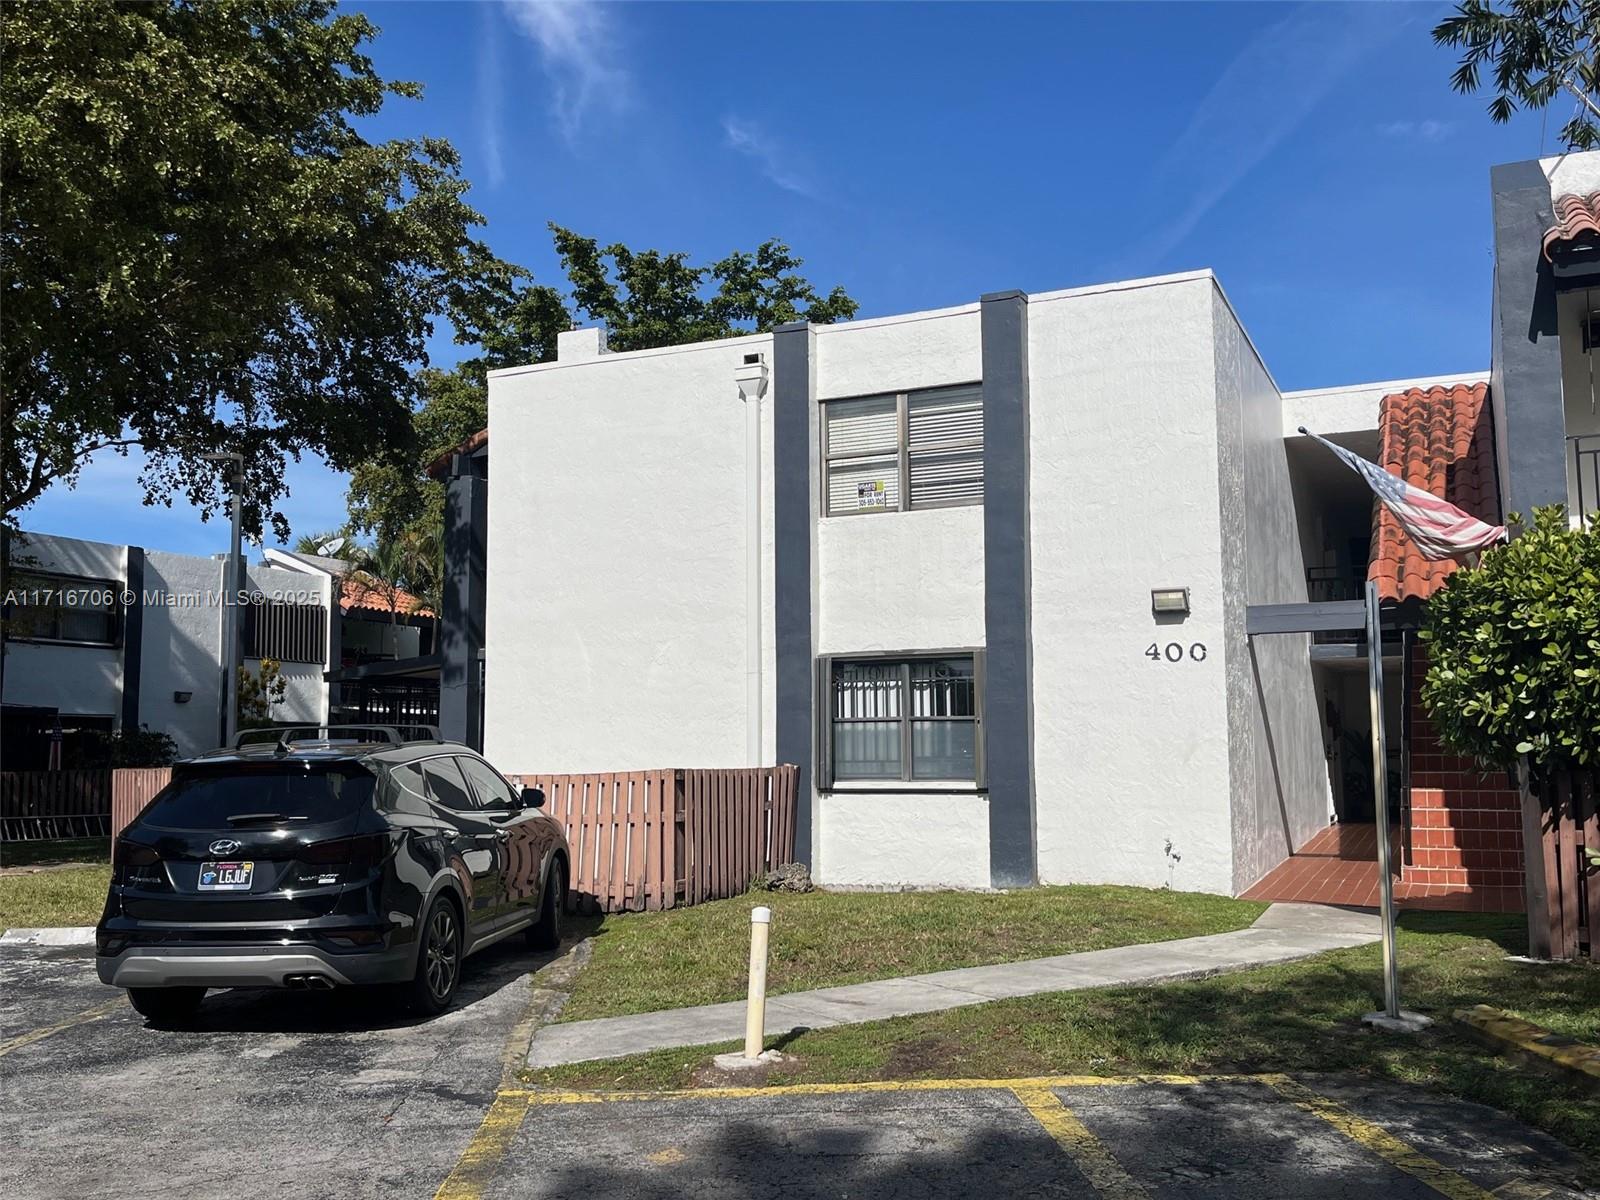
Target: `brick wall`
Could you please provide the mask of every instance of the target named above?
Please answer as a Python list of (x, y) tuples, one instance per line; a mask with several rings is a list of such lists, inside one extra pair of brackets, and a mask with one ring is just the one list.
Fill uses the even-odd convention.
[(1446, 752), (1420, 700), (1420, 682), (1428, 666), (1425, 650), (1419, 646), (1412, 655), (1412, 693), (1407, 698), (1411, 719), (1410, 804), (1408, 851), (1402, 871), (1402, 881), (1456, 887), (1521, 889), (1523, 885), (1519, 794), (1505, 771), (1485, 771), (1472, 759)]

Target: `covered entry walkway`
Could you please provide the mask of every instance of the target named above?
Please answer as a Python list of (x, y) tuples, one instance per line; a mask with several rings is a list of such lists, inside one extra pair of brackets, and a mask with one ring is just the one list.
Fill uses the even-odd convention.
[[(1245, 899), (1375, 908), (1379, 906), (1376, 827), (1370, 824), (1335, 825), (1317, 834), (1307, 844), (1243, 893)], [(1394, 891), (1396, 902), (1402, 908), (1456, 911), (1522, 912), (1524, 900), (1521, 888), (1450, 885), (1401, 879), (1397, 874)], [(1391, 863), (1401, 862), (1400, 831), (1391, 828)]]

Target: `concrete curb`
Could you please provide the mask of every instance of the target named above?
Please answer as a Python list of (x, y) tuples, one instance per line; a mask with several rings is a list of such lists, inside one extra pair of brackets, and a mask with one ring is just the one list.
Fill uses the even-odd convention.
[(1586, 1077), (1591, 1085), (1600, 1086), (1600, 1048), (1551, 1031), (1487, 1005), (1477, 1005), (1470, 1008), (1455, 1011), (1453, 1017), (1493, 1043), (1529, 1054)]
[(0, 934), (0, 945), (60, 947), (94, 945), (95, 928), (91, 926), (85, 927), (25, 927), (9, 929)]

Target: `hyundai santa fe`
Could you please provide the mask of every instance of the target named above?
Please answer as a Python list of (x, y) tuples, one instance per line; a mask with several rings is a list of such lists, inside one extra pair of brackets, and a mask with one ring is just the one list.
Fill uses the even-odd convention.
[(408, 740), (393, 726), (326, 727), (268, 731), (273, 740), (253, 743), (242, 733), (236, 746), (176, 764), (169, 783), (115, 840), (113, 878), (96, 936), (98, 978), (127, 991), (134, 1009), (156, 1022), (177, 1022), (195, 1013), (209, 987), (311, 988), (386, 985), (413, 1011), (434, 1015), (451, 1005), (466, 956), (520, 932), (535, 949), (558, 946), (570, 860), (561, 826), (544, 811), (540, 790), (515, 787), (467, 746), (436, 739)]

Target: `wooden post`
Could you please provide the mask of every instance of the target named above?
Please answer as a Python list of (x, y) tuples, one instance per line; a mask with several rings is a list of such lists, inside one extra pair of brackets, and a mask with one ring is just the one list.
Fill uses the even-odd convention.
[(1550, 903), (1547, 882), (1541, 804), (1532, 787), (1531, 765), (1524, 755), (1518, 763), (1518, 781), (1521, 804), (1525, 889), (1528, 931), (1528, 956), (1549, 959), (1552, 953)]

